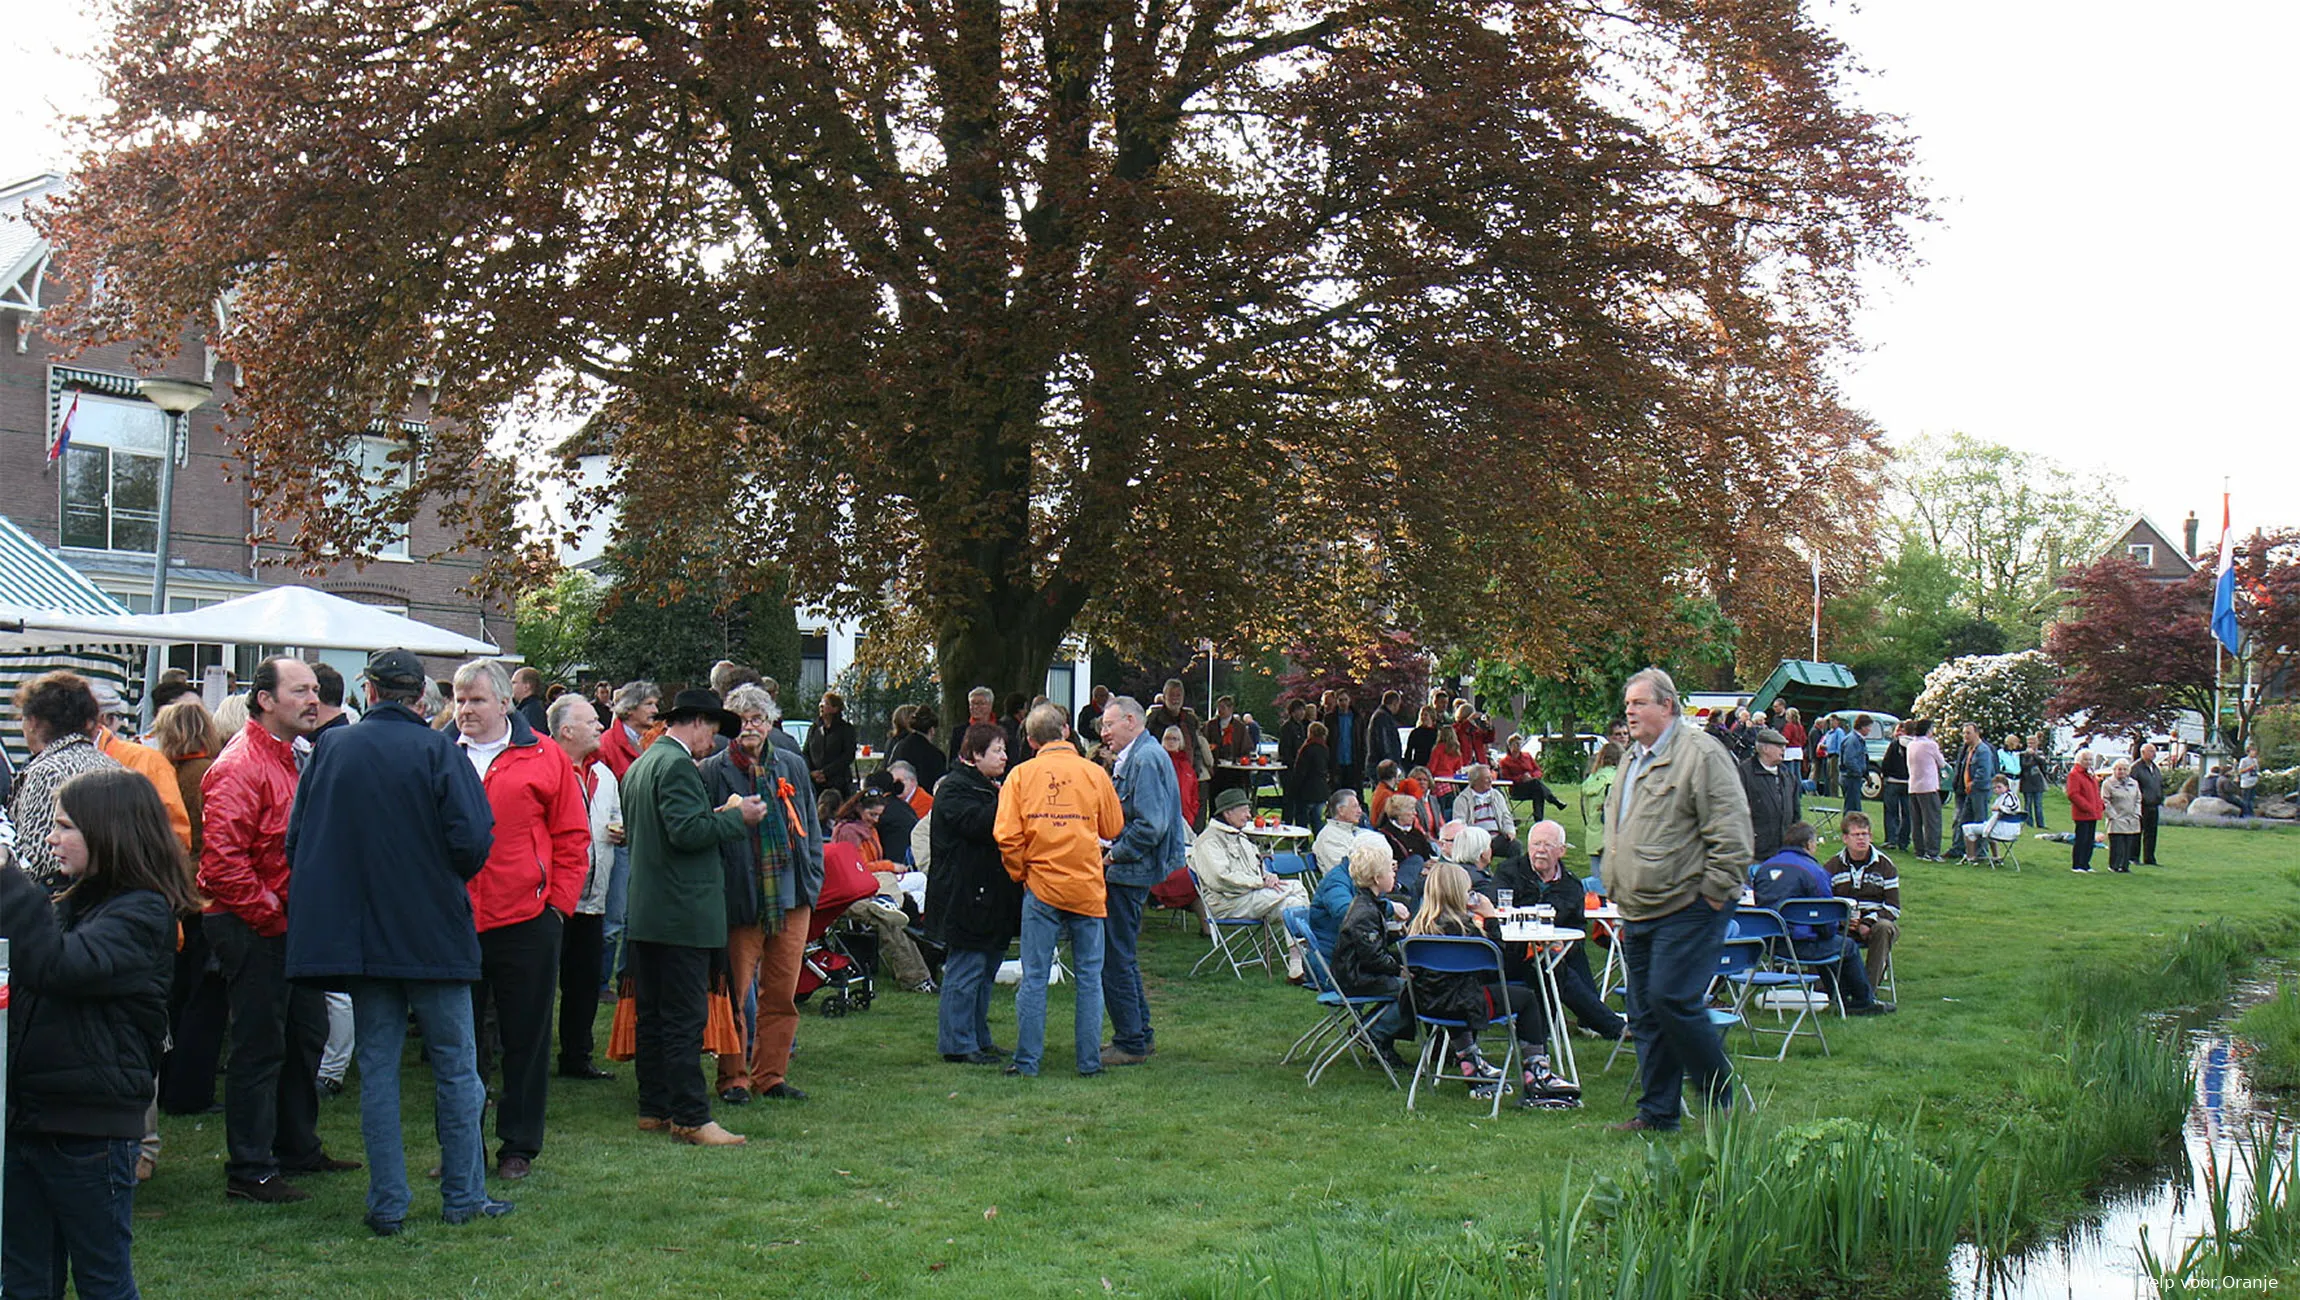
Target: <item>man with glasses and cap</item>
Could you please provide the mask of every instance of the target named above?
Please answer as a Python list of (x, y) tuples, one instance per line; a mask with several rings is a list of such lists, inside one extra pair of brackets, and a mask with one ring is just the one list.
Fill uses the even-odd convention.
[(678, 1140), (698, 1146), (735, 1146), (746, 1141), (713, 1121), (701, 1065), (711, 958), (728, 943), (728, 926), (720, 843), (742, 841), (769, 814), (769, 804), (757, 795), (731, 797), (724, 806), (713, 808), (696, 762), (712, 753), (713, 741), (723, 727), (741, 728), (740, 717), (724, 709), (716, 692), (692, 689), (679, 692), (662, 718), (666, 735), (632, 762), (623, 780), (624, 819), (632, 869), (627, 927), (636, 1000), (639, 1130), (668, 1131)]
[(367, 710), (359, 723), (337, 728), (315, 752), (301, 779), (287, 837), (295, 904), (287, 929), (287, 976), (350, 992), (360, 1081), (361, 1131), (371, 1171), (365, 1222), (379, 1236), (399, 1233), (411, 1204), (402, 1139), (399, 1087), (403, 1045), (412, 1012), (433, 1074), (443, 1217), (452, 1224), (505, 1214), (513, 1207), (486, 1195), (482, 1114), (486, 1095), (476, 1068), (473, 987), (483, 968), (468, 882), (482, 871), (493, 844), (494, 815), (479, 776), (448, 734), (432, 729), (415, 708), (427, 688), (422, 661), (408, 650), (392, 649), (373, 654), (362, 674)]

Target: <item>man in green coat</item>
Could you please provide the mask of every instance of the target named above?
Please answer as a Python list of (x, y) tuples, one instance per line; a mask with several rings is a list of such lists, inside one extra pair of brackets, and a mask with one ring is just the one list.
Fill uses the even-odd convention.
[(732, 719), (714, 691), (681, 691), (663, 717), (665, 736), (631, 763), (623, 782), (624, 821), (631, 862), (627, 926), (637, 1017), (638, 1127), (644, 1131), (668, 1130), (679, 1140), (700, 1146), (740, 1146), (746, 1139), (723, 1129), (712, 1119), (700, 1061), (706, 1022), (710, 958), (726, 941), (724, 881), (718, 844), (741, 839), (768, 814), (768, 805), (755, 795), (714, 810), (696, 765), (724, 723)]

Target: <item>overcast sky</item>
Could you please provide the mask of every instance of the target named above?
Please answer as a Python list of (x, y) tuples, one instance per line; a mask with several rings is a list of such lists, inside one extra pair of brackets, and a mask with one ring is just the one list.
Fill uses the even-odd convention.
[[(2109, 477), (2123, 506), (2146, 511), (2176, 537), (2186, 511), (2205, 517), (2206, 548), (2216, 539), (2222, 479), (2231, 479), (2236, 527), (2300, 523), (2300, 425), (2288, 392), (2300, 350), (2300, 271), (2290, 55), (2300, 44), (2300, 6), (2276, 0), (2234, 0), (2203, 15), (2126, 0), (2087, 4), (2033, 0), (1875, 0), (1862, 9), (1824, 1), (1820, 11), (1871, 70), (1856, 86), (1867, 108), (1904, 115), (1919, 138), (1920, 168), (1940, 206), (1908, 281), (1882, 280), (1862, 321), (1869, 348), (1843, 375), (1847, 396), (1899, 441), (1959, 429)], [(95, 34), (87, 0), (45, 0), (38, 23), (7, 23), (0, 50), (0, 177), (62, 164), (67, 150), (55, 116), (84, 107), (97, 91), (95, 75), (59, 52), (89, 48)]]

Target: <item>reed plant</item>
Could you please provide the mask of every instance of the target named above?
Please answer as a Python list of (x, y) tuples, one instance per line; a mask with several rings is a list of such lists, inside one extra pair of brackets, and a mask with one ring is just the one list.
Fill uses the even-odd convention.
[(2206, 1202), (2212, 1225), (2174, 1256), (2159, 1257), (2143, 1226), (2137, 1250), (2141, 1266), (2162, 1296), (2203, 1289), (2228, 1289), (2229, 1279), (2291, 1281), (2300, 1278), (2300, 1203), (2292, 1196), (2296, 1177), (2300, 1177), (2300, 1155), (2281, 1126), (2270, 1123), (2256, 1127), (2235, 1150), (2230, 1165), (2223, 1167), (2217, 1150), (2206, 1152)]

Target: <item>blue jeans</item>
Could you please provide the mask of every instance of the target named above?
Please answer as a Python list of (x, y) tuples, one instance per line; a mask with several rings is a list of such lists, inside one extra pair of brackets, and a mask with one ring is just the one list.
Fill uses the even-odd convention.
[(938, 1048), (944, 1056), (962, 1055), (994, 1048), (987, 1015), (991, 1003), (995, 972), (1003, 957), (1003, 952), (952, 948), (946, 954), (938, 1004)]
[(1076, 999), (1074, 1035), (1077, 1070), (1084, 1075), (1101, 1071), (1100, 1047), (1103, 1012), (1102, 972), (1104, 956), (1104, 919), (1061, 911), (1044, 903), (1026, 891), (1021, 928), (1021, 981), (1017, 996), (1017, 1047), (1013, 1063), (1022, 1074), (1036, 1076), (1044, 1050), (1049, 979), (1057, 941), (1066, 935), (1071, 942)]
[(1817, 939), (1793, 941), (1792, 947), (1801, 961), (1813, 962), (1829, 960), (1833, 953), (1837, 959), (1834, 967), (1820, 969), (1825, 989), (1848, 1009), (1867, 1006), (1874, 998), (1867, 974), (1865, 952), (1855, 940), (1844, 936), (1831, 936)]
[(1883, 816), (1884, 826), (1883, 843), (1890, 847), (1905, 848), (1908, 841), (1910, 814), (1910, 798), (1905, 781), (1887, 780), (1883, 797)]
[(1629, 991), (1630, 1019), (1644, 1084), (1637, 1115), (1659, 1129), (1679, 1127), (1684, 1083), (1688, 1073), (1717, 1109), (1731, 1108), (1732, 1070), (1717, 1030), (1706, 1016), (1706, 992), (1713, 978), (1732, 908), (1718, 909), (1699, 897), (1678, 912), (1651, 920), (1623, 922), (1621, 938)]
[(63, 1300), (67, 1270), (81, 1300), (134, 1300), (139, 1294), (131, 1274), (132, 1212), (140, 1140), (13, 1132), (7, 1137), (5, 1163), (5, 1228), (0, 1234), (0, 1288), (10, 1300)]
[(1148, 887), (1111, 883), (1106, 886), (1106, 915), (1103, 934), (1104, 991), (1112, 1030), (1112, 1043), (1118, 1050), (1144, 1056), (1154, 1048), (1154, 1034), (1138, 964), (1137, 950)]
[(400, 1068), (407, 1023), (412, 1009), (426, 1048), (435, 1084), (435, 1129), (441, 1152), (443, 1213), (452, 1220), (470, 1216), (486, 1202), (481, 1124), (485, 1092), (477, 1074), (471, 985), (464, 982), (362, 979), (353, 983), (356, 1054), (360, 1079), (361, 1130), (371, 1177), (366, 1207), (371, 1220), (394, 1223), (404, 1221), (411, 1203), (401, 1125)]
[(2024, 793), (2023, 797), (2027, 812), (2029, 825), (2038, 830), (2046, 829), (2043, 816), (2044, 808), (2044, 795), (2042, 791)]
[(616, 846), (605, 903), (602, 955), (601, 984), (603, 991), (611, 991), (612, 980), (627, 968), (627, 959), (624, 954), (622, 939), (627, 917), (630, 858), (628, 846)]

